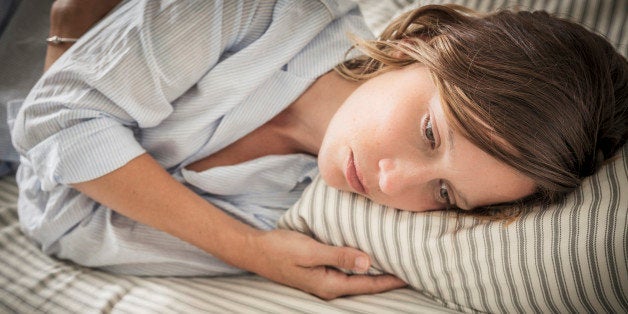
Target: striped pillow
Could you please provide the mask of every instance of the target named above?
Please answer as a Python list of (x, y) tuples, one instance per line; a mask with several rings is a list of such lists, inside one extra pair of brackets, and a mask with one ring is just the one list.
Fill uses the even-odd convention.
[(544, 10), (579, 23), (604, 35), (624, 56), (628, 56), (628, 31), (626, 21), (628, 14), (628, 1), (624, 0), (384, 0), (357, 0), (367, 23), (376, 35), (381, 33), (390, 20), (404, 11), (428, 4), (444, 4), (451, 3), (461, 5), (482, 12), (489, 12), (500, 8), (530, 10)]
[(513, 223), (481, 220), (468, 216), (459, 216), (445, 212), (411, 213), (376, 204), (357, 194), (339, 191), (326, 185), (322, 179), (317, 178), (307, 190), (299, 202), (288, 211), (279, 222), (280, 227), (299, 231), (331, 245), (359, 248), (372, 257), (373, 267), (368, 273), (377, 274), (384, 272), (395, 274), (424, 295), (442, 303), (446, 307), (461, 311), (514, 312), (628, 312), (628, 145), (625, 145), (622, 157), (605, 166), (595, 175), (586, 179), (582, 185), (563, 202), (549, 207), (535, 207)]

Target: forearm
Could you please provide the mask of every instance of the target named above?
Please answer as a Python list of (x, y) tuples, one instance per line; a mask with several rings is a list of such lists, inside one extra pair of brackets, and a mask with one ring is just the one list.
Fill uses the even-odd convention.
[(251, 239), (261, 232), (229, 216), (175, 180), (147, 153), (134, 159), (121, 168), (94, 180), (73, 184), (73, 187), (104, 205), (125, 216), (166, 232), (194, 245), (230, 264), (237, 267), (250, 270), (250, 261), (246, 259), (251, 254), (241, 254), (249, 250)]

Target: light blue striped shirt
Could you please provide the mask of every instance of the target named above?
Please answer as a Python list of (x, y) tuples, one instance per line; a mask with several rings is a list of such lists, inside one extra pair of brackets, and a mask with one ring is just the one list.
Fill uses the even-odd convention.
[(301, 154), (263, 157), (236, 165), (212, 168), (200, 173), (183, 169), (188, 164), (219, 151), (268, 121), (301, 95), (315, 79), (343, 60), (350, 43), (346, 34), (351, 33), (364, 37), (372, 37), (355, 3), (348, 1), (319, 0), (285, 1), (145, 1), (126, 2), (86, 34), (47, 71), (27, 97), (12, 127), (13, 142), (22, 156), (17, 178), (20, 186), (19, 215), (24, 232), (41, 244), (44, 251), (86, 265), (124, 273), (167, 275), (219, 274), (239, 272), (182, 241), (117, 214), (70, 188), (68, 184), (94, 179), (115, 170), (146, 151), (177, 179), (226, 212), (258, 228), (272, 229), (283, 212), (295, 202), (317, 171), (315, 157)]

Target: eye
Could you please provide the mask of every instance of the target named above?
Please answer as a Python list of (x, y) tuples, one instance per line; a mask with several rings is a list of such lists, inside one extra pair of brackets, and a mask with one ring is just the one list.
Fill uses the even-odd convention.
[(451, 201), (449, 193), (449, 188), (446, 183), (442, 180), (440, 180), (439, 194), (440, 202), (446, 204), (448, 210), (451, 206)]
[(425, 116), (423, 123), (423, 135), (430, 145), (431, 148), (434, 149), (436, 145), (436, 142), (434, 134), (430, 115), (429, 114)]

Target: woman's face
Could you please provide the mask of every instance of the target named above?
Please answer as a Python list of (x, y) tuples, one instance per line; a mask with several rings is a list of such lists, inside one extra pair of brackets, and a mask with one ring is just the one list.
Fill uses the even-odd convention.
[(448, 125), (440, 102), (439, 94), (426, 67), (414, 65), (379, 75), (362, 84), (345, 102), (332, 119), (326, 132), (318, 158), (319, 167), (323, 178), (329, 185), (339, 189), (359, 193), (378, 203), (410, 211), (422, 211), (447, 208), (447, 202), (462, 209), (471, 209), (480, 206), (516, 200), (532, 193), (535, 186), (532, 180), (479, 149)]

